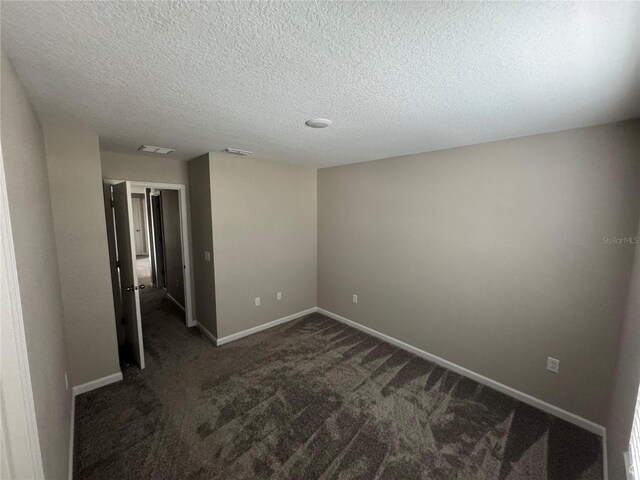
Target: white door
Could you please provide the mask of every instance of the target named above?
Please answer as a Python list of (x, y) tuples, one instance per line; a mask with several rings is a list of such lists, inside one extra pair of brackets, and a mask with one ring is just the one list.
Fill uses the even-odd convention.
[(144, 200), (144, 195), (136, 195), (132, 197), (133, 218), (135, 247), (135, 252), (137, 256), (147, 255), (147, 251), (146, 224), (146, 220)]
[(123, 308), (123, 315), (126, 339), (137, 362), (141, 369), (145, 368), (140, 306), (139, 288), (144, 288), (144, 285), (138, 286), (134, 232), (131, 190), (130, 182), (123, 182), (113, 186), (113, 194), (116, 236)]

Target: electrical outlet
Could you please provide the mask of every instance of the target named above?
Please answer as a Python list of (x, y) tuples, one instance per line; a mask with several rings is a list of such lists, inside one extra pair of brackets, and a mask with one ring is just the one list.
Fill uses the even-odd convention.
[(282, 292), (277, 292), (277, 299), (278, 301), (282, 300)]
[(546, 369), (556, 374), (560, 372), (559, 371), (560, 360), (555, 358), (549, 357), (548, 356)]
[(208, 262), (212, 261), (211, 260), (211, 253), (208, 251), (204, 251), (204, 260)]
[(255, 305), (256, 307), (261, 305), (261, 301), (260, 297), (256, 297), (255, 300)]
[(354, 304), (357, 304), (358, 302), (358, 296), (357, 294), (353, 294), (352, 300)]

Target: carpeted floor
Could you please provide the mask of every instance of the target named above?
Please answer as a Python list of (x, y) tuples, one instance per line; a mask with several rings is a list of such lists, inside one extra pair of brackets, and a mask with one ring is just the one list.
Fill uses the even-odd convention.
[(602, 479), (601, 438), (317, 313), (216, 348), (195, 329), (186, 329), (181, 312), (154, 290), (144, 295), (144, 333), (147, 368), (143, 372), (132, 366), (124, 371), (124, 381), (80, 396), (76, 400), (74, 475), (76, 479), (417, 479), (540, 479), (565, 480)]

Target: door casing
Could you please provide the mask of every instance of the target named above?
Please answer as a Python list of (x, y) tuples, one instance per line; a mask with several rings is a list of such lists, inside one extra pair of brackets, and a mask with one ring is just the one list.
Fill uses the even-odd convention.
[[(191, 254), (189, 244), (187, 207), (186, 186), (182, 184), (131, 181), (131, 186), (144, 188), (159, 189), (178, 190), (179, 194), (180, 223), (183, 267), (185, 303), (185, 322), (187, 327), (193, 327), (197, 325), (193, 302), (192, 292), (193, 290), (191, 272), (192, 272), (191, 261)], [(110, 186), (115, 184), (124, 182), (126, 180), (112, 179), (103, 179), (104, 184)], [(112, 270), (116, 268), (115, 259), (112, 258), (111, 265)], [(110, 236), (114, 235), (108, 228), (107, 233)], [(110, 238), (110, 242), (115, 240)], [(116, 307), (116, 311), (121, 310)]]

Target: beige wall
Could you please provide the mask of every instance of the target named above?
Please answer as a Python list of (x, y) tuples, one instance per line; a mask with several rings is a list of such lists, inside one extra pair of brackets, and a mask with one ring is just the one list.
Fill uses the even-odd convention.
[(106, 232), (99, 146), (97, 135), (79, 128), (60, 124), (44, 126), (45, 140), (53, 214), (66, 324), (66, 332), (73, 385), (79, 385), (120, 371), (119, 364)]
[(184, 283), (180, 228), (179, 193), (177, 190), (161, 190), (162, 204), (162, 214), (163, 240), (165, 251), (165, 279), (167, 291), (180, 305), (185, 306)]
[[(188, 162), (190, 189), (190, 196), (189, 200), (192, 219), (192, 248), (194, 281), (195, 313), (195, 319), (214, 335), (218, 336), (216, 321), (216, 294), (214, 278), (213, 236), (210, 183), (209, 154), (206, 154)], [(204, 251), (210, 252), (210, 261), (204, 261)]]
[(102, 178), (116, 180), (134, 180), (144, 182), (148, 182), (188, 184), (188, 169), (187, 162), (174, 160), (169, 158), (157, 157), (151, 157), (141, 154), (127, 154), (104, 151), (101, 151)]
[[(631, 429), (640, 382), (640, 245), (636, 245), (632, 276), (630, 284), (626, 312), (620, 337), (618, 362), (617, 362), (607, 424), (609, 479), (625, 478), (623, 453), (628, 450)], [(633, 244), (622, 244), (617, 248), (626, 249), (634, 249)], [(640, 228), (636, 235), (640, 236)]]
[[(629, 236), (638, 231), (640, 123), (636, 121), (548, 134), (365, 163), (322, 169), (318, 173), (318, 306), (416, 346), (438, 356), (596, 422), (604, 424), (612, 379), (620, 322), (623, 317), (632, 260), (632, 249), (603, 244), (602, 237)], [(544, 370), (547, 355), (561, 359), (559, 375)], [(359, 294), (359, 304), (351, 303), (353, 294)]]
[(10, 62), (2, 51), (1, 76), (1, 140), (20, 292), (36, 416), (45, 474), (47, 478), (67, 478), (71, 392), (65, 388), (65, 375), (67, 356), (64, 334), (64, 320), (52, 214), (43, 133), (39, 122), (27, 99), (25, 92)]
[[(281, 164), (220, 153), (210, 153), (210, 164), (215, 270), (215, 284), (217, 303), (217, 330), (220, 338), (314, 307), (316, 303), (317, 216), (316, 169)], [(261, 306), (254, 307), (254, 297), (261, 297)], [(275, 300), (277, 291), (282, 291), (282, 301)]]

